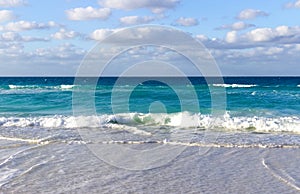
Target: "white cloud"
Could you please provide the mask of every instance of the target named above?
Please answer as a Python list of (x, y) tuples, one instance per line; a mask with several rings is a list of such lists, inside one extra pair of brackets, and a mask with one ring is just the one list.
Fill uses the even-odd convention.
[(249, 32), (245, 35), (248, 40), (255, 42), (265, 42), (269, 41), (286, 42), (295, 42), (300, 41), (300, 27), (296, 26), (297, 27), (279, 26), (275, 28), (258, 28), (253, 30)]
[(203, 42), (208, 48), (221, 50), (219, 49), (247, 49), (259, 47), (270, 47), (282, 45), (291, 45), (300, 44), (300, 26), (287, 27), (289, 26), (279, 26), (274, 28), (257, 28), (247, 32), (243, 33), (236, 31), (229, 31), (224, 38), (224, 40), (216, 39), (202, 39)]
[(276, 32), (278, 36), (285, 36), (289, 35), (294, 31), (296, 30), (297, 32), (299, 29), (299, 27), (295, 27), (291, 28), (287, 26), (279, 26), (275, 28), (275, 32)]
[(0, 7), (14, 7), (26, 5), (26, 2), (23, 0), (0, 0)]
[(111, 10), (108, 8), (101, 8), (97, 9), (90, 6), (89, 6), (85, 8), (76, 8), (68, 10), (65, 11), (66, 14), (69, 20), (79, 20), (77, 21), (84, 20), (90, 20), (97, 19), (104, 20), (108, 18), (111, 14)]
[(189, 18), (181, 17), (177, 19), (176, 22), (178, 24), (182, 26), (193, 26), (198, 25), (198, 20), (194, 18)]
[(289, 45), (284, 44), (282, 45), (264, 45), (251, 48), (243, 49), (210, 49), (211, 53), (215, 58), (221, 70), (224, 74), (223, 75), (282, 75), (300, 75), (299, 65), (298, 61), (300, 60), (299, 51), (297, 49), (297, 45)]
[(0, 25), (0, 31), (21, 31), (37, 29), (46, 29), (54, 27), (59, 26), (59, 25), (52, 21), (51, 21), (47, 23), (38, 23), (34, 21), (33, 22), (25, 21), (19, 21), (15, 22), (11, 22), (5, 25)]
[(126, 10), (132, 10), (141, 8), (145, 8), (149, 9), (154, 13), (161, 13), (168, 9), (170, 9), (174, 8), (179, 4), (180, 0), (100, 0), (99, 3), (101, 6), (111, 8)]
[(76, 37), (80, 34), (76, 32), (71, 30), (72, 31), (69, 31), (65, 29), (61, 28), (63, 29), (61, 29), (57, 32), (51, 35), (52, 38), (60, 40), (67, 39), (71, 39)]
[(22, 36), (19, 34), (15, 32), (5, 32), (0, 35), (0, 41), (11, 42), (25, 42), (42, 41), (48, 41), (50, 40), (46, 37), (38, 37), (26, 36)]
[(300, 8), (300, 0), (295, 0), (297, 1), (287, 3), (286, 5), (285, 3), (285, 8)]
[(242, 20), (253, 19), (260, 16), (268, 16), (269, 14), (263, 11), (259, 10), (249, 9), (244, 9), (246, 10), (242, 10), (237, 17), (237, 18)]
[(98, 29), (94, 31), (93, 31), (91, 35), (90, 36), (91, 39), (100, 41), (101, 40), (102, 40), (111, 34), (119, 30), (120, 29)]
[(12, 20), (16, 18), (12, 11), (8, 10), (0, 10), (0, 22), (2, 22)]
[(124, 25), (132, 25), (143, 24), (148, 23), (154, 21), (154, 17), (148, 16), (125, 16), (127, 17), (123, 17), (119, 19), (120, 23)]
[(247, 24), (243, 22), (235, 22), (237, 23), (233, 23), (231, 27), (232, 30), (242, 30), (250, 27), (254, 27), (256, 25), (251, 24)]
[(43, 42), (48, 41), (49, 41), (49, 38), (47, 37), (38, 37), (26, 36), (22, 36), (22, 41), (27, 42), (41, 41), (45, 41)]
[(78, 48), (74, 45), (72, 44), (67, 43), (60, 45), (56, 47), (47, 49), (42, 48), (38, 49), (35, 50), (34, 54), (41, 56), (42, 53), (47, 53), (48, 57), (67, 58), (71, 58), (74, 56), (84, 56), (82, 55), (86, 52), (83, 50)]
[(237, 40), (237, 32), (235, 31), (231, 31), (227, 33), (225, 39), (226, 42), (231, 43), (235, 43)]
[(195, 36), (197, 40), (198, 39), (200, 42), (209, 40), (210, 39), (206, 36), (202, 34), (197, 35)]
[(271, 40), (276, 36), (274, 32), (271, 28), (260, 28), (253, 30), (247, 33), (246, 36), (250, 41), (256, 42), (260, 42), (269, 41)]
[(240, 21), (238, 22), (236, 22), (232, 24), (226, 25), (224, 25), (218, 28), (215, 29), (220, 30), (228, 29), (236, 31), (243, 30), (251, 27), (255, 27), (255, 25), (253, 24), (248, 24), (244, 22)]
[(6, 33), (2, 33), (0, 37), (0, 40), (3, 41), (18, 41), (22, 40), (21, 36), (17, 33), (13, 32), (4, 32)]
[(271, 48), (267, 48), (264, 53), (264, 54), (268, 55), (272, 55), (270, 56), (277, 54), (278, 54), (284, 51), (284, 48), (278, 47), (269, 47)]
[[(157, 41), (161, 41), (162, 37), (165, 39), (168, 39), (170, 34), (175, 30), (171, 28), (171, 29), (166, 30), (164, 27), (160, 28), (154, 29), (148, 26), (144, 26), (136, 29), (134, 28), (129, 28), (124, 34), (122, 33), (117, 36), (114, 40), (109, 40), (111, 41), (120, 43), (122, 42), (135, 41), (145, 39), (145, 38)], [(114, 32), (124, 29), (122, 28), (118, 28), (116, 29), (98, 29), (93, 32), (90, 36), (91, 39), (100, 40), (101, 40)]]
[(12, 58), (18, 57), (24, 53), (23, 48), (24, 50), (24, 46), (22, 44), (16, 43), (12, 43), (10, 44), (6, 44), (6, 48), (2, 49), (0, 49), (0, 59), (2, 56), (7, 57), (14, 57)]
[(6, 61), (6, 63), (1, 63), (0, 68), (1, 69), (0, 75), (27, 76), (36, 76), (67, 75), (74, 76), (78, 67), (78, 65), (86, 53), (83, 49), (71, 44), (63, 44), (58, 46), (46, 48), (47, 47), (38, 48), (30, 51), (26, 51), (24, 45), (20, 43), (12, 42), (0, 42), (0, 61)]

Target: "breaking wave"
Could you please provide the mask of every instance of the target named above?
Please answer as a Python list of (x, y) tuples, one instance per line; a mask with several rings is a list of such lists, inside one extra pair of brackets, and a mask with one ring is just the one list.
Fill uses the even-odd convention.
[(96, 116), (63, 116), (59, 115), (44, 117), (46, 116), (32, 117), (0, 117), (0, 127), (32, 127), (55, 128), (95, 128), (99, 127), (112, 128), (117, 128), (147, 126), (168, 126), (176, 128), (196, 128), (205, 130), (210, 129), (224, 131), (243, 131), (276, 133), (281, 132), (300, 133), (300, 118), (296, 116), (274, 117), (270, 118), (266, 117), (258, 117), (256, 116), (252, 117), (232, 116), (228, 113), (218, 117), (212, 117), (211, 115), (197, 114), (186, 112), (182, 112), (178, 113), (172, 113), (168, 114), (164, 113), (159, 114), (159, 113), (154, 114), (150, 113), (146, 114), (140, 113), (108, 114)]
[(218, 87), (233, 88), (246, 88), (255, 87), (258, 85), (248, 84), (213, 84), (214, 87)]
[(36, 85), (8, 85), (8, 89), (63, 89), (61, 90), (68, 89), (72, 89), (76, 86), (74, 85), (64, 85), (52, 86)]

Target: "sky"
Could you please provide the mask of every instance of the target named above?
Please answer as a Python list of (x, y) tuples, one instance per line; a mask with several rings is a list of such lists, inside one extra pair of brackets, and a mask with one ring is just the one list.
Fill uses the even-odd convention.
[[(80, 64), (88, 52), (96, 45), (112, 33), (122, 29), (139, 25), (152, 24), (175, 28), (183, 31), (204, 45), (214, 58), (220, 70), (223, 75), (267, 75), (300, 76), (300, 0), (280, 0), (272, 1), (250, 0), (145, 0), (53, 0), (49, 1), (31, 0), (0, 0), (0, 76), (71, 76), (75, 75)], [(137, 52), (134, 55), (140, 55), (149, 51)], [(159, 54), (164, 55), (164, 51)]]

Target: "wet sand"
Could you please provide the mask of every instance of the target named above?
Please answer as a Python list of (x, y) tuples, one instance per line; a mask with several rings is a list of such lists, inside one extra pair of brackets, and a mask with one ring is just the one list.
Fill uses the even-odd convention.
[(41, 144), (37, 144), (33, 142), (26, 142), (7, 140), (0, 140), (1, 147), (0, 151), (1, 185), (1, 193), (117, 193), (295, 193), (300, 192), (300, 149), (294, 148), (238, 148), (214, 147), (204, 154), (201, 147), (191, 146), (186, 148), (183, 153), (166, 165), (154, 169), (135, 171), (118, 168), (104, 162), (95, 156), (87, 147), (79, 141), (65, 142), (56, 142)]

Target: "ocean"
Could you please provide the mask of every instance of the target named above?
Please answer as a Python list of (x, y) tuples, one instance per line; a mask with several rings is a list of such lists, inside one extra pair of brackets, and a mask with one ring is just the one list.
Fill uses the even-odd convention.
[[(120, 80), (116, 77), (92, 78), (54, 77), (1, 77), (0, 85), (0, 191), (11, 192), (29, 193), (33, 191), (54, 193), (77, 192), (90, 192), (115, 193), (124, 192), (145, 193), (170, 191), (181, 192), (222, 192), (222, 186), (214, 187), (204, 168), (206, 164), (209, 170), (215, 169), (222, 165), (202, 158), (208, 154), (221, 152), (221, 154), (210, 154), (211, 160), (227, 162), (229, 148), (239, 148), (248, 158), (256, 157), (265, 159), (259, 168), (271, 169), (269, 186), (262, 190), (250, 187), (249, 180), (237, 181), (238, 176), (234, 175), (235, 184), (225, 183), (222, 179), (229, 176), (230, 172), (223, 169), (223, 174), (213, 173), (223, 185), (235, 193), (243, 190), (239, 185), (243, 184), (250, 188), (249, 193), (260, 191), (269, 192), (281, 190), (286, 191), (284, 186), (277, 188), (273, 179), (285, 182), (292, 191), (298, 190), (300, 186), (300, 177), (295, 172), (300, 145), (300, 77), (224, 77), (222, 82), (217, 78), (211, 77), (209, 83), (204, 77), (191, 77), (186, 80), (178, 77), (156, 78), (124, 78)], [(267, 156), (265, 150), (281, 150), (295, 158), (294, 162), (290, 160), (288, 164), (296, 166), (292, 171), (275, 168), (285, 166), (276, 163), (278, 156)], [(148, 156), (141, 161), (133, 156), (135, 152), (126, 152), (118, 147), (106, 147), (112, 145), (122, 146), (135, 150), (157, 150), (157, 155)], [(194, 171), (184, 165), (187, 160), (192, 162)], [(238, 167), (232, 160), (225, 169)], [(241, 152), (233, 153), (235, 157), (242, 161)], [(176, 153), (165, 158), (160, 156), (171, 152)], [(249, 161), (245, 163), (252, 168), (258, 168)], [(257, 175), (258, 179), (269, 179), (261, 174)], [(163, 145), (167, 146), (168, 150), (159, 150)], [(201, 178), (207, 179), (207, 185), (201, 182)], [(165, 168), (165, 175), (158, 175)], [(173, 177), (182, 177), (179, 182)], [(159, 158), (155, 161), (148, 158)], [(104, 148), (94, 147), (95, 144)], [(91, 84), (95, 79), (97, 84)], [(152, 189), (146, 186), (152, 184)], [(256, 178), (249, 178), (254, 182)], [(163, 184), (162, 180), (169, 180)], [(202, 159), (201, 166), (198, 160)]]
[[(124, 79), (122, 84), (115, 85), (117, 78), (101, 78), (95, 88), (89, 85), (74, 85), (74, 78), (55, 77), (37, 78), (0, 78), (0, 127), (36, 127), (59, 128), (76, 128), (70, 121), (73, 116), (72, 101), (73, 91), (83, 91), (85, 94), (90, 92), (95, 95), (95, 101), (96, 115), (100, 117), (103, 125), (111, 123), (117, 116), (124, 117), (124, 124), (121, 120), (115, 122), (126, 125), (127, 122), (134, 124), (130, 121), (130, 114), (134, 114), (142, 116), (148, 115), (155, 120), (155, 113), (165, 113), (170, 120), (170, 124), (176, 119), (176, 115), (183, 113), (199, 117), (199, 128), (208, 128), (201, 121), (209, 117), (212, 108), (211, 104), (210, 91), (204, 78), (190, 78), (190, 85), (179, 85), (179, 92), (183, 92), (191, 87), (196, 91), (198, 102), (194, 101), (187, 102), (185, 107), (181, 106), (181, 101), (174, 90), (171, 87), (160, 81), (155, 81), (156, 78), (149, 78), (145, 81), (132, 88), (131, 83), (135, 83), (133, 78)], [(299, 125), (300, 105), (300, 77), (225, 77), (222, 84), (216, 83), (211, 85), (212, 88), (226, 88), (226, 112), (221, 116), (222, 122), (215, 126), (222, 131), (226, 131), (230, 130), (235, 131), (263, 131), (272, 133), (281, 132), (300, 133)], [(128, 115), (123, 114), (119, 109), (117, 113), (112, 110), (111, 98), (113, 89), (121, 93), (131, 92), (129, 100), (120, 96), (113, 104), (128, 104), (130, 110), (126, 110)], [(160, 102), (165, 106), (160, 110), (154, 110), (151, 114), (150, 105), (154, 102)], [(167, 78), (173, 85), (181, 84), (180, 78)], [(154, 121), (153, 125), (164, 125), (159, 121)], [(137, 122), (136, 125), (143, 124), (152, 125), (146, 121), (142, 123)], [(84, 110), (86, 105), (82, 103), (82, 110)], [(200, 108), (194, 108), (198, 106), (197, 102)]]

